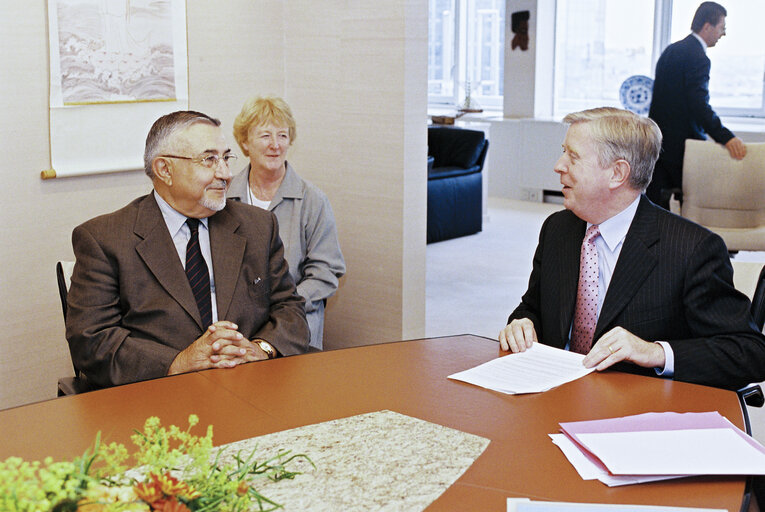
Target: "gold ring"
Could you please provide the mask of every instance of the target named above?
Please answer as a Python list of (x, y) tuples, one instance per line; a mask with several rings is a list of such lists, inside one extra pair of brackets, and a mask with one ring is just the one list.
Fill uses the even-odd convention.
[(613, 350), (612, 345), (608, 345), (607, 347), (610, 353), (613, 354), (614, 352), (614, 348)]

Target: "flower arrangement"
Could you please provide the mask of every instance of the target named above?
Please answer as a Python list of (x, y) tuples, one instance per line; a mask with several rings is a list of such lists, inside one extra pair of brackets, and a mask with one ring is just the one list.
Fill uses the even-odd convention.
[(131, 454), (122, 443), (102, 444), (98, 434), (92, 449), (72, 461), (54, 462), (50, 457), (42, 461), (28, 462), (14, 456), (0, 463), (0, 510), (15, 512), (50, 511), (54, 512), (157, 511), (164, 512), (274, 510), (283, 507), (257, 492), (254, 486), (256, 479), (264, 477), (274, 481), (293, 478), (300, 473), (288, 470), (289, 463), (302, 459), (314, 465), (306, 455), (282, 451), (266, 461), (255, 461), (254, 452), (245, 457), (240, 452), (224, 460), (224, 450), (214, 449), (212, 443), (212, 426), (208, 427), (206, 435), (201, 437), (191, 434), (191, 430), (199, 421), (196, 415), (189, 415), (189, 427), (184, 431), (174, 425), (164, 428), (157, 417), (147, 418), (142, 431), (136, 430), (131, 439), (136, 448)]

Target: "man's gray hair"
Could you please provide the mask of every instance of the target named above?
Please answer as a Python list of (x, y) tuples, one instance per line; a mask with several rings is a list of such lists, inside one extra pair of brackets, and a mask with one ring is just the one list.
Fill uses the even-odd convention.
[(651, 181), (654, 167), (661, 149), (662, 135), (658, 125), (652, 120), (625, 110), (609, 107), (601, 107), (568, 114), (562, 121), (569, 124), (587, 123), (590, 134), (595, 144), (600, 167), (606, 167), (621, 159), (627, 161), (630, 165), (629, 183), (636, 190), (644, 191)]
[(154, 175), (152, 165), (155, 158), (168, 150), (167, 143), (172, 135), (176, 132), (184, 129), (196, 123), (204, 123), (216, 126), (220, 126), (221, 122), (217, 119), (211, 117), (203, 113), (194, 111), (176, 111), (161, 117), (154, 122), (147, 136), (144, 155), (144, 168), (146, 175), (153, 179)]

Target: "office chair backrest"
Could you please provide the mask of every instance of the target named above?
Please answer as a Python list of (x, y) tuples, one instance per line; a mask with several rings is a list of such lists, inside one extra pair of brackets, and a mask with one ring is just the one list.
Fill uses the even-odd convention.
[(747, 156), (741, 160), (734, 160), (722, 145), (709, 141), (686, 140), (684, 163), (681, 215), (700, 224), (721, 235), (730, 250), (765, 250), (765, 143), (747, 143)]
[[(751, 299), (751, 313), (755, 324), (761, 332), (765, 323), (765, 265), (758, 263), (737, 261), (733, 260), (734, 275), (733, 279), (735, 287)], [(759, 384), (754, 383), (738, 390), (739, 399), (742, 403), (752, 407), (762, 407), (765, 403), (765, 396)], [(751, 428), (747, 407), (741, 407), (745, 414), (745, 421), (747, 433), (751, 434)]]
[[(59, 261), (56, 265), (56, 270), (57, 282), (64, 320), (66, 321), (67, 311), (67, 297), (69, 288), (71, 284), (71, 278), (74, 266), (74, 261)], [(58, 380), (58, 396), (70, 395), (84, 392), (91, 389), (85, 378), (81, 376), (80, 371), (71, 358), (74, 373), (74, 377), (65, 377)]]
[(56, 268), (57, 281), (64, 319), (66, 319), (67, 309), (67, 300), (68, 290), (71, 284), (71, 276), (73, 272), (74, 265), (73, 261), (63, 261), (57, 261)]
[(760, 262), (736, 261), (735, 259), (731, 261), (734, 271), (733, 282), (736, 289), (747, 295), (751, 302), (751, 313), (756, 325), (761, 331), (765, 322), (765, 265)]
[(755, 323), (761, 331), (765, 325), (765, 264), (759, 274), (752, 300), (752, 315)]

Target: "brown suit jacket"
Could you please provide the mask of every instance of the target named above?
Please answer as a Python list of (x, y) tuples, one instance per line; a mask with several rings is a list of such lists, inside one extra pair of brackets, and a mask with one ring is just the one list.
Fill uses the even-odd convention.
[[(118, 211), (95, 218), (75, 228), (72, 239), (76, 262), (68, 296), (67, 337), (75, 364), (95, 385), (108, 386), (165, 376), (175, 356), (200, 336), (208, 326), (203, 325), (185, 272), (154, 196), (150, 194), (137, 199)], [(270, 212), (229, 200), (225, 209), (208, 218), (216, 291), (218, 318), (236, 323), (241, 333), (249, 339), (260, 338), (269, 342), (284, 356), (307, 351), (309, 339), (302, 298), (297, 294), (284, 257), (276, 219)]]

